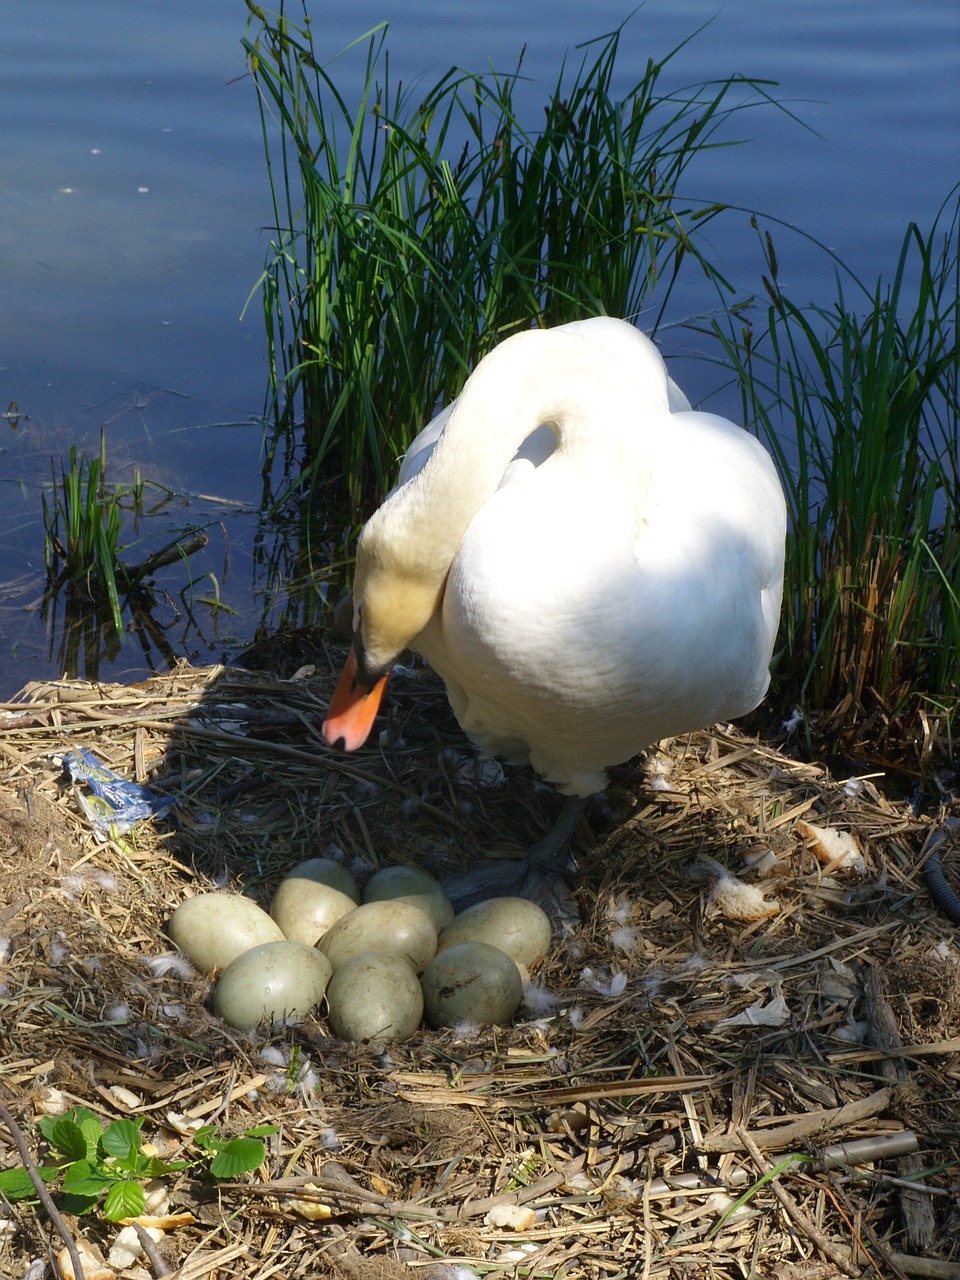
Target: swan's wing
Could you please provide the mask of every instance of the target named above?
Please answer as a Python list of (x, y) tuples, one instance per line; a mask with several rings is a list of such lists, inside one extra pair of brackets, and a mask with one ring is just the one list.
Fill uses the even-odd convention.
[(695, 411), (679, 413), (672, 418), (674, 429), (666, 443), (675, 463), (658, 469), (651, 489), (652, 517), (644, 536), (648, 550), (668, 561), (675, 554), (694, 563), (701, 557), (697, 541), (706, 534), (720, 553), (715, 572), (717, 587), (736, 607), (753, 616), (755, 644), (753, 667), (754, 683), (744, 683), (744, 705), (723, 710), (731, 718), (758, 704), (767, 686), (767, 669), (778, 631), (782, 594), (787, 513), (780, 476), (767, 450), (752, 434), (718, 415)]
[(447, 580), (442, 612), (414, 645), (445, 680), (458, 721), (486, 752), (523, 759), (569, 794), (587, 794), (603, 785), (603, 770), (657, 739), (742, 714), (757, 704), (765, 692), (779, 614), (786, 508), (776, 471), (764, 448), (744, 430), (712, 415), (691, 412), (668, 418), (665, 410), (647, 502), (638, 504), (629, 471), (622, 467), (598, 486), (563, 456), (524, 483), (503, 486), (479, 510), (464, 535)]

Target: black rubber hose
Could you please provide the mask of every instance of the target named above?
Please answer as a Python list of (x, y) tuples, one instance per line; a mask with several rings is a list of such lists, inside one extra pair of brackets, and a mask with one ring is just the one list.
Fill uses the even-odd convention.
[(950, 884), (942, 868), (941, 861), (941, 847), (950, 831), (960, 832), (960, 819), (951, 817), (935, 832), (927, 840), (921, 855), (924, 859), (921, 872), (930, 896), (937, 907), (954, 923), (960, 924), (960, 897)]

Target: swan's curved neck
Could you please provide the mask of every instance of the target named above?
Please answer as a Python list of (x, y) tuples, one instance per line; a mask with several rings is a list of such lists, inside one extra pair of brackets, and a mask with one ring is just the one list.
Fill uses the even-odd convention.
[[(523, 441), (540, 423), (552, 426), (558, 438), (558, 452), (584, 460), (608, 455), (603, 444), (612, 442), (627, 428), (636, 436), (636, 402), (643, 397), (636, 380), (594, 342), (561, 331), (535, 330), (509, 337), (485, 358), (467, 381), (430, 459), (417, 476), (389, 499), (376, 515), (388, 519), (396, 512), (415, 544), (406, 551), (414, 565), (433, 555), (443, 576), (469, 522), (500, 483), (503, 473)], [(634, 408), (630, 423), (623, 421), (629, 406)]]
[[(604, 466), (611, 473), (611, 452), (626, 433), (635, 439), (647, 415), (636, 410), (644, 395), (635, 377), (594, 342), (559, 330), (533, 330), (510, 337), (487, 355), (467, 381), (431, 456), (419, 473), (392, 494), (366, 524), (358, 550), (355, 594), (359, 600), (368, 595), (379, 616), (371, 620), (371, 632), (391, 633), (390, 642), (367, 641), (381, 659), (392, 645), (397, 652), (425, 626), (439, 601), (446, 575), (466, 528), (484, 502), (498, 487), (506, 468), (525, 438), (540, 424), (550, 424), (558, 438), (557, 455), (570, 455), (583, 468)], [(651, 396), (650, 407), (654, 413), (658, 404)], [(397, 644), (401, 628), (406, 638)]]

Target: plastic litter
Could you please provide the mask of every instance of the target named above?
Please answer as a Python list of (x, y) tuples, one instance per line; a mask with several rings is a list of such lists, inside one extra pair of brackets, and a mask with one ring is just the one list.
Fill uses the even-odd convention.
[(165, 817), (175, 805), (175, 797), (159, 797), (142, 785), (124, 780), (86, 749), (81, 748), (55, 757), (74, 782), (89, 787), (89, 794), (81, 790), (76, 791), (77, 799), (85, 815), (96, 831), (106, 834), (114, 833), (125, 834), (142, 820)]

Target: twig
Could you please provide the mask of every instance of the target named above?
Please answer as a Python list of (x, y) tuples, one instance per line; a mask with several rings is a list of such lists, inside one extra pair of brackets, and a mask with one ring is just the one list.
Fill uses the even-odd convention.
[(65, 1221), (44, 1184), (23, 1133), (18, 1124), (5, 1104), (0, 1100), (0, 1118), (6, 1126), (16, 1146), (28, 1175), (49, 1218), (63, 1240), (69, 1255), (73, 1269), (75, 1280), (84, 1280), (84, 1272), (78, 1249)]
[[(870, 963), (864, 988), (869, 1039), (876, 1048), (895, 1052), (903, 1047), (895, 1017), (887, 995), (886, 984), (877, 965)], [(928, 1252), (936, 1233), (936, 1224), (931, 1201), (913, 1188), (902, 1188), (898, 1194), (906, 1229), (908, 1247), (921, 1254)], [(881, 1076), (895, 1085), (905, 1083), (909, 1077), (906, 1063), (900, 1056), (880, 1062), (879, 1069)], [(918, 1154), (906, 1154), (898, 1166), (898, 1171), (908, 1177), (921, 1171), (922, 1165)]]
[(249, 1246), (244, 1243), (227, 1246), (217, 1251), (192, 1255), (175, 1271), (169, 1274), (170, 1280), (196, 1280), (214, 1273), (220, 1274), (224, 1272), (234, 1263), (248, 1254)]
[[(960, 1280), (960, 1264), (952, 1261), (891, 1252), (888, 1257), (891, 1264), (899, 1269), (904, 1275), (925, 1278), (925, 1280)], [(852, 1260), (867, 1262), (867, 1257), (861, 1249), (850, 1249), (850, 1256)]]
[(826, 1054), (826, 1061), (832, 1065), (853, 1061), (864, 1063), (880, 1062), (893, 1058), (909, 1060), (926, 1056), (948, 1056), (960, 1052), (960, 1036), (928, 1043), (902, 1046), (895, 1050), (868, 1049), (863, 1047)]
[[(772, 1178), (769, 1185), (788, 1216), (794, 1223), (836, 1267), (849, 1276), (859, 1276), (861, 1269), (851, 1263), (849, 1255), (830, 1242), (799, 1207), (794, 1200), (780, 1183), (778, 1178)], [(750, 1133), (741, 1127), (737, 1132), (743, 1146), (751, 1157), (759, 1173), (763, 1175), (769, 1174), (772, 1167), (763, 1155)]]
[(139, 584), (140, 580), (149, 574), (191, 555), (207, 546), (209, 541), (207, 535), (198, 533), (183, 539), (151, 556), (145, 562), (123, 569), (129, 584)]
[[(750, 1136), (752, 1142), (761, 1150), (782, 1149), (794, 1146), (831, 1128), (852, 1124), (880, 1114), (886, 1110), (893, 1096), (893, 1089), (888, 1087), (840, 1107), (813, 1112), (797, 1121), (766, 1130), (755, 1130)], [(741, 1148), (740, 1129), (733, 1133), (714, 1135), (703, 1138), (699, 1145), (699, 1151), (715, 1153), (735, 1152)]]
[(161, 1254), (154, 1239), (144, 1227), (134, 1221), (133, 1225), (138, 1237), (141, 1247), (149, 1260), (157, 1280), (162, 1280), (172, 1274), (172, 1269), (168, 1265)]

